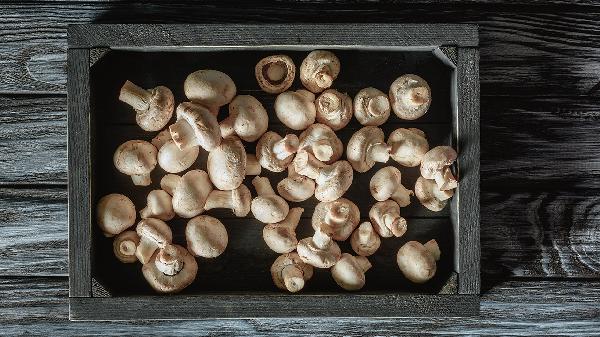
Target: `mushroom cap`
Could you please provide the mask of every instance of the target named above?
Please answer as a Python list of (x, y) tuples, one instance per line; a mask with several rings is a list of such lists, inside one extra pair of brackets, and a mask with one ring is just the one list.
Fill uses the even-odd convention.
[(340, 259), (331, 269), (331, 274), (335, 282), (342, 288), (349, 291), (353, 291), (361, 289), (365, 284), (366, 281), (365, 276), (365, 268), (370, 269), (371, 265), (365, 257), (355, 257), (347, 253), (343, 253)]
[(437, 267), (436, 262), (432, 254), (428, 251), (424, 245), (416, 241), (409, 241), (402, 246), (398, 251), (397, 256), (397, 263), (401, 271), (406, 278), (412, 282), (417, 283), (424, 283), (431, 279), (435, 274)]
[(315, 196), (319, 201), (326, 202), (333, 201), (342, 197), (352, 184), (353, 178), (353, 173), (352, 166), (346, 160), (340, 160), (330, 165), (323, 167), (319, 172), (316, 182), (317, 186), (315, 190)]
[(342, 142), (331, 128), (324, 124), (317, 124), (319, 123), (310, 125), (305, 131), (304, 129), (299, 138), (299, 146), (298, 150), (305, 150), (315, 156), (319, 160), (327, 164), (330, 164), (340, 159), (343, 153), (344, 148)]
[(378, 201), (383, 201), (391, 198), (398, 203), (400, 207), (407, 207), (410, 203), (410, 196), (414, 193), (411, 191), (406, 189), (401, 182), (401, 172), (395, 167), (391, 166), (387, 166), (376, 172), (372, 177), (370, 181), (370, 191), (373, 197)]
[(368, 87), (361, 90), (357, 93), (354, 99), (354, 115), (360, 124), (368, 126), (379, 126), (386, 122), (390, 115), (390, 103), (387, 95), (378, 89), (372, 87)]
[(393, 110), (399, 118), (406, 120), (413, 120), (422, 116), (427, 112), (431, 102), (431, 90), (427, 82), (422, 78), (413, 74), (406, 74), (399, 77), (391, 84), (389, 92), (389, 97)]
[(113, 241), (113, 251), (115, 255), (118, 260), (124, 263), (133, 263), (137, 261), (136, 250), (137, 246), (139, 243), (140, 239), (136, 232), (131, 230), (127, 230), (119, 234)]
[[(143, 264), (142, 271), (144, 276), (152, 288), (158, 292), (165, 293), (175, 293), (181, 291), (193, 282), (197, 274), (198, 266), (196, 261), (185, 248), (177, 245), (169, 245), (168, 248), (157, 250), (153, 255), (149, 263)], [(165, 265), (166, 264), (170, 266), (175, 265), (181, 269), (173, 275), (169, 275), (160, 270), (158, 265)]]
[(241, 141), (236, 137), (230, 137), (223, 140), (220, 145), (208, 154), (207, 165), (208, 174), (213, 184), (217, 189), (224, 190), (231, 190), (235, 189), (241, 185), (246, 175), (246, 167), (247, 157), (245, 149)]
[(340, 198), (336, 200), (328, 202), (321, 202), (315, 206), (311, 222), (312, 226), (315, 230), (319, 229), (331, 236), (333, 240), (342, 241), (347, 240), (358, 225), (360, 220), (360, 212), (355, 203), (345, 198)]
[(197, 159), (199, 152), (199, 148), (195, 146), (180, 150), (173, 140), (169, 140), (158, 150), (158, 165), (164, 170), (169, 173), (179, 173), (189, 168)]
[(313, 94), (305, 90), (299, 90), (295, 91), (287, 91), (280, 94), (277, 97), (274, 104), (274, 109), (279, 120), (288, 127), (294, 130), (304, 130), (310, 125), (314, 123), (316, 116), (316, 108), (314, 102), (315, 98)]
[(300, 69), (300, 80), (307, 89), (314, 93), (319, 93), (331, 86), (338, 75), (340, 71), (340, 61), (331, 51), (316, 50), (309, 53), (302, 63)]
[(245, 185), (241, 184), (239, 187), (231, 191), (231, 202), (232, 210), (235, 215), (239, 217), (243, 217), (247, 215), (250, 211), (251, 203), (252, 196), (250, 190)]
[(148, 110), (136, 110), (136, 122), (144, 131), (157, 131), (165, 127), (170, 120), (172, 116), (174, 108), (174, 97), (172, 91), (168, 88), (164, 86), (158, 86), (148, 90), (151, 95), (150, 98)]
[(256, 196), (251, 203), (251, 211), (257, 220), (264, 223), (276, 223), (285, 219), (289, 211), (289, 205), (284, 199), (277, 195), (273, 194), (272, 195)]
[[(276, 143), (283, 139), (280, 135), (272, 131), (266, 131), (259, 140), (256, 146), (256, 157), (262, 167), (273, 172), (282, 172), (288, 167), (294, 158), (293, 153), (282, 159), (277, 158), (274, 147)], [(289, 140), (289, 149), (285, 149), (291, 153), (296, 152), (298, 144), (296, 136), (292, 134), (286, 136)]]
[(427, 179), (436, 179), (439, 188), (444, 190), (448, 189), (452, 189), (456, 187), (456, 181), (450, 172), (451, 179), (446, 178), (447, 171), (452, 164), (456, 161), (457, 155), (456, 151), (451, 146), (437, 146), (427, 152), (422, 158), (420, 170), (422, 176)]
[(122, 173), (129, 175), (144, 175), (150, 173), (155, 167), (157, 163), (157, 149), (149, 142), (141, 140), (130, 140), (120, 145), (116, 150), (113, 157), (115, 167)]
[[(307, 281), (311, 279), (313, 275), (313, 267), (303, 262), (295, 251), (294, 252), (281, 255), (275, 260), (270, 269), (271, 274), (273, 281), (277, 288), (294, 292), (296, 292), (302, 289), (304, 285), (304, 281)], [(283, 276), (283, 270), (289, 266), (295, 266), (302, 271), (302, 280), (291, 280), (294, 284), (287, 285)]]
[(416, 182), (415, 187), (415, 194), (416, 196), (423, 206), (432, 211), (437, 212), (442, 210), (446, 205), (448, 199), (454, 194), (453, 190), (449, 190), (445, 191), (440, 190), (434, 180), (425, 179), (424, 177), (419, 177)]
[(141, 263), (145, 264), (151, 259), (152, 255), (156, 249), (161, 248), (172, 242), (172, 232), (169, 226), (164, 221), (153, 218), (149, 218), (147, 219), (143, 219), (136, 225), (136, 232), (140, 238), (140, 242), (136, 249), (136, 256)]
[(175, 187), (172, 195), (173, 209), (178, 216), (185, 218), (191, 218), (203, 212), (206, 199), (208, 195), (213, 189), (212, 185), (206, 172), (201, 170), (192, 170), (182, 175)]
[(204, 215), (200, 215), (189, 220), (186, 226), (185, 232), (188, 250), (196, 256), (207, 258), (214, 258), (222, 254), (226, 249), (228, 242), (228, 235), (225, 226), (217, 219), (211, 216)]
[(401, 165), (408, 167), (414, 167), (419, 165), (423, 157), (429, 149), (429, 145), (424, 132), (415, 128), (398, 128), (389, 135), (388, 144), (391, 148), (390, 157)]
[(191, 101), (210, 107), (220, 107), (230, 102), (236, 94), (236, 86), (232, 79), (225, 73), (215, 70), (198, 70), (188, 75), (184, 83), (184, 91), (187, 98)]
[(350, 239), (351, 247), (355, 251), (357, 255), (364, 256), (369, 256), (375, 253), (379, 248), (381, 244), (381, 240), (379, 236), (375, 231), (371, 223), (367, 221), (362, 223), (358, 227), (353, 233)]
[(352, 98), (348, 95), (340, 92), (334, 89), (327, 89), (320, 94), (315, 100), (316, 114), (316, 118), (317, 122), (329, 126), (332, 130), (337, 131), (345, 127), (350, 121), (353, 115), (353, 111)]
[(384, 132), (379, 128), (375, 126), (365, 126), (353, 134), (347, 145), (346, 155), (347, 159), (355, 170), (362, 173), (367, 171), (375, 165), (375, 156), (373, 148), (376, 145), (385, 144), (384, 137)]
[(129, 228), (135, 223), (136, 217), (136, 213), (135, 206), (131, 200), (125, 195), (113, 193), (102, 197), (98, 202), (96, 210), (96, 216), (97, 222), (100, 228), (106, 236), (111, 236), (119, 234)]
[(263, 238), (268, 247), (275, 252), (280, 253), (288, 253), (294, 251), (298, 243), (295, 230), (298, 225), (302, 212), (303, 214), (304, 208), (292, 208), (284, 220), (278, 223), (267, 224), (267, 225), (263, 227)]
[[(199, 145), (208, 151), (211, 151), (219, 145), (221, 141), (221, 134), (220, 127), (214, 114), (213, 114), (204, 106), (191, 102), (183, 102), (178, 105), (176, 111), (178, 123), (182, 119), (186, 121), (191, 131), (195, 140), (192, 145)], [(187, 135), (180, 133), (180, 130), (171, 125), (170, 128), (170, 132), (173, 139), (179, 148), (187, 147), (183, 140)]]
[(330, 241), (328, 245), (324, 248), (320, 248), (313, 240), (313, 237), (307, 237), (307, 238), (300, 240), (297, 247), (297, 252), (302, 261), (317, 268), (330, 268), (341, 258), (341, 251), (338, 245), (335, 241)]
[(166, 221), (173, 219), (175, 215), (172, 204), (172, 196), (163, 190), (159, 189), (150, 191), (146, 198), (147, 202), (147, 206), (140, 211), (140, 217), (144, 219), (147, 218), (156, 218), (161, 220)]
[(255, 67), (255, 76), (259, 85), (263, 91), (273, 94), (280, 93), (288, 89), (292, 84), (295, 78), (296, 68), (293, 61), (290, 56), (278, 54), (265, 57), (258, 62)]
[[(269, 117), (264, 107), (255, 97), (248, 95), (237, 95), (229, 105), (229, 118), (233, 118), (232, 124), (232, 128), (236, 135), (240, 137), (243, 140), (249, 142), (253, 142), (260, 138), (268, 129)], [(221, 124), (221, 133), (228, 133), (230, 131), (224, 130), (225, 127), (229, 127), (227, 122)], [(223, 137), (228, 136), (224, 134)]]
[(281, 180), (277, 185), (277, 190), (280, 196), (289, 201), (294, 202), (301, 202), (307, 200), (314, 195), (315, 187), (315, 182), (311, 179), (305, 176), (299, 175), (289, 176)]
[(170, 140), (172, 140), (171, 134), (170, 133), (169, 128), (165, 128), (156, 135), (151, 141), (152, 145), (153, 145), (157, 148), (156, 149), (160, 150), (160, 148)]
[(407, 231), (407, 224), (405, 219), (400, 216), (400, 207), (395, 201), (391, 200), (384, 201), (375, 203), (371, 208), (369, 212), (369, 217), (374, 228), (379, 235), (384, 238), (396, 236), (397, 237), (401, 237)]

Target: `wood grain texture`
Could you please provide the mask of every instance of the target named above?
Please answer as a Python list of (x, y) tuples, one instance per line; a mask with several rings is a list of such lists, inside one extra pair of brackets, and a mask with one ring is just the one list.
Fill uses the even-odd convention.
[(362, 336), (367, 332), (374, 335), (539, 335), (591, 336), (600, 334), (600, 327), (597, 323), (600, 315), (597, 304), (600, 299), (600, 283), (581, 281), (557, 282), (540, 280), (532, 281), (509, 281), (500, 283), (492, 290), (482, 295), (481, 318), (448, 318), (438, 319), (430, 318), (408, 319), (304, 318), (281, 319), (239, 320), (161, 321), (129, 322), (68, 322), (67, 278), (0, 278), (0, 323), (3, 328), (2, 335), (87, 335), (101, 330), (103, 335), (109, 336), (134, 335), (179, 335), (224, 336), (228, 335), (251, 336), (270, 334), (281, 336), (296, 336), (300, 335), (327, 336), (334, 334), (353, 336)]

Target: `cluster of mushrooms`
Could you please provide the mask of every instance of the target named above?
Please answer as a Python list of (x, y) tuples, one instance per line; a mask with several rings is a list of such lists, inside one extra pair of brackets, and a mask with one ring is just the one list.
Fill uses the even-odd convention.
[[(290, 129), (302, 131), (299, 136), (292, 133), (283, 136), (268, 130), (269, 118), (264, 106), (251, 95), (236, 95), (236, 85), (228, 75), (216, 70), (199, 70), (189, 75), (183, 86), (188, 100), (175, 107), (172, 91), (163, 86), (145, 90), (128, 81), (122, 87), (119, 99), (135, 109), (137, 125), (149, 132), (161, 131), (150, 141), (132, 140), (119, 145), (114, 154), (114, 165), (122, 173), (130, 176), (135, 185), (146, 186), (151, 184), (150, 174), (157, 165), (168, 173), (160, 180), (160, 187), (147, 194), (147, 206), (139, 212), (141, 218), (134, 230), (128, 230), (136, 222), (136, 209), (131, 200), (122, 194), (110, 194), (101, 198), (97, 206), (97, 221), (105, 236), (114, 236), (114, 253), (119, 260), (126, 263), (141, 261), (143, 274), (151, 286), (158, 292), (170, 293), (182, 290), (194, 281), (198, 267), (195, 257), (214, 258), (223, 253), (228, 243), (227, 230), (220, 220), (201, 213), (216, 208), (228, 208), (235, 216), (243, 217), (250, 213), (259, 221), (264, 223), (263, 238), (268, 248), (280, 254), (270, 269), (275, 286), (290, 292), (300, 291), (313, 274), (313, 268), (330, 268), (333, 280), (345, 290), (359, 290), (365, 285), (365, 272), (372, 266), (367, 257), (378, 251), (382, 237), (401, 237), (407, 231), (407, 222), (400, 214), (400, 208), (410, 204), (413, 193), (425, 207), (433, 211), (442, 210), (458, 184), (450, 169), (458, 154), (449, 146), (430, 148), (424, 132), (414, 128), (399, 128), (391, 133), (386, 142), (379, 126), (387, 121), (392, 110), (400, 119), (413, 120), (426, 114), (431, 101), (431, 89), (424, 79), (412, 74), (400, 76), (391, 85), (388, 95), (372, 87), (361, 89), (353, 100), (346, 94), (330, 88), (340, 71), (340, 62), (332, 52), (318, 50), (309, 53), (300, 66), (299, 77), (305, 89), (288, 91), (295, 78), (296, 68), (291, 58), (285, 55), (275, 55), (264, 58), (257, 63), (255, 73), (258, 84), (266, 93), (277, 94), (274, 107), (277, 118)], [(401, 171), (393, 166), (383, 167), (370, 179), (370, 191), (376, 202), (369, 211), (370, 221), (360, 223), (359, 208), (343, 196), (353, 181), (353, 171), (368, 172), (377, 162), (386, 163), (390, 158), (406, 168), (420, 166), (420, 175), (412, 192), (401, 184)], [(434, 276), (440, 253), (436, 240), (424, 244), (414, 241), (405, 243), (397, 252), (397, 264), (406, 278), (414, 283), (424, 283)], [(295, 231), (304, 209), (299, 207), (290, 208), (288, 203), (305, 201), (313, 196), (320, 201), (312, 216), (313, 236), (297, 240)], [(176, 216), (188, 219), (185, 231), (187, 248), (174, 244), (168, 221)], [(346, 147), (346, 160), (341, 159), (345, 148), (335, 132), (348, 124), (353, 115), (364, 126), (352, 136)], [(259, 176), (262, 169), (277, 172), (287, 171), (289, 176), (277, 183), (275, 192), (268, 178)], [(208, 152), (206, 171), (194, 168), (182, 174), (194, 164), (199, 154), (199, 146)], [(337, 242), (349, 239), (356, 256), (341, 252)], [(229, 116), (220, 122), (216, 119), (219, 109), (228, 104)], [(255, 176), (252, 181), (256, 196), (242, 183), (246, 176)], [(246, 153), (244, 142), (257, 142), (255, 154)], [(177, 121), (168, 126), (175, 110)]]

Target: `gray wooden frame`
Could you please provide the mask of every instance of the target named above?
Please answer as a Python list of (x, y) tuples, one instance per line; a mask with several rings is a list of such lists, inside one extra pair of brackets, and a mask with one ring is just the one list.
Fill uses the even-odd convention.
[[(479, 216), (479, 60), (477, 26), (440, 24), (420, 25), (376, 24), (288, 25), (82, 25), (70, 26), (68, 32), (68, 113), (70, 318), (76, 320), (183, 319), (258, 317), (304, 317), (325, 316), (340, 317), (359, 316), (384, 317), (425, 316), (470, 316), (478, 314), (480, 285)], [(455, 141), (459, 153), (458, 168), (460, 183), (452, 202), (452, 221), (457, 234), (457, 248), (458, 294), (430, 295), (398, 293), (364, 294), (275, 294), (271, 293), (156, 296), (110, 297), (94, 297), (91, 270), (91, 220), (90, 138), (93, 121), (90, 115), (90, 87), (89, 83), (90, 51), (100, 48), (155, 51), (168, 50), (251, 48), (283, 48), (311, 47), (411, 50), (431, 50), (449, 48), (448, 56), (456, 66), (456, 98), (454, 123)]]

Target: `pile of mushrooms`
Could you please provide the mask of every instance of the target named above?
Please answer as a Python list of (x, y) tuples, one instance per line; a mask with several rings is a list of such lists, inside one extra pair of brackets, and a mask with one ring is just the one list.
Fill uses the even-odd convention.
[[(293, 59), (286, 55), (271, 55), (257, 61), (254, 71), (258, 87), (268, 94), (276, 95), (273, 107), (265, 107), (256, 97), (238, 94), (233, 78), (218, 70), (204, 69), (193, 72), (185, 79), (182, 90), (188, 100), (175, 106), (173, 91), (163, 86), (144, 89), (126, 80), (118, 98), (134, 109), (136, 122), (142, 130), (159, 133), (144, 139), (129, 140), (116, 148), (113, 159), (116, 170), (130, 177), (134, 185), (152, 186), (136, 225), (136, 206), (127, 196), (115, 193), (104, 196), (97, 202), (96, 215), (99, 228), (106, 237), (113, 237), (114, 256), (123, 263), (141, 262), (144, 276), (152, 288), (161, 293), (179, 292), (194, 282), (201, 259), (217, 258), (227, 249), (229, 229), (218, 219), (204, 213), (217, 208), (228, 208), (236, 218), (250, 215), (263, 224), (262, 237), (266, 247), (278, 254), (269, 271), (275, 287), (294, 293), (302, 290), (312, 277), (315, 269), (329, 269), (334, 282), (347, 291), (357, 291), (366, 284), (365, 272), (375, 267), (367, 258), (376, 253), (383, 238), (402, 237), (410, 230), (410, 222), (401, 216), (402, 208), (410, 205), (413, 194), (429, 211), (442, 211), (458, 184), (452, 166), (458, 155), (449, 145), (430, 148), (424, 131), (414, 128), (398, 128), (388, 135), (387, 142), (381, 126), (389, 120), (391, 110), (401, 119), (413, 120), (425, 115), (431, 103), (431, 89), (423, 78), (412, 74), (402, 75), (390, 84), (388, 94), (374, 87), (365, 87), (353, 97), (333, 87), (342, 67), (340, 61), (332, 51), (315, 50), (309, 53), (299, 67), (298, 76), (304, 88), (292, 88), (297, 72)], [(423, 244), (411, 240), (400, 247), (397, 254), (397, 265), (407, 281), (425, 283), (434, 276), (441, 252), (435, 239)], [(344, 196), (352, 184), (354, 172), (367, 173), (377, 163), (391, 163), (372, 174), (369, 189), (374, 200), (366, 221), (361, 221), (361, 214), (355, 203)], [(184, 230), (186, 242), (173, 242), (173, 234), (168, 222), (176, 217), (188, 219)], [(335, 133), (347, 126), (353, 116), (363, 127), (354, 133), (345, 147)], [(403, 185), (401, 168), (418, 167), (421, 175), (412, 190)], [(299, 133), (280, 134), (269, 130), (269, 108), (284, 126)], [(312, 213), (289, 203), (304, 202), (314, 196), (319, 202)], [(314, 230), (314, 235), (298, 239), (296, 229), (307, 221)], [(287, 177), (275, 182), (260, 174), (264, 171), (287, 172)], [(356, 256), (343, 251), (338, 243), (347, 240)], [(219, 122), (218, 113), (223, 106), (228, 106), (228, 116)], [(151, 176), (158, 170), (163, 178), (153, 183)], [(206, 158), (206, 167), (198, 167), (198, 157)], [(248, 143), (255, 143), (255, 153), (247, 153)], [(244, 181), (252, 182), (254, 195)]]

